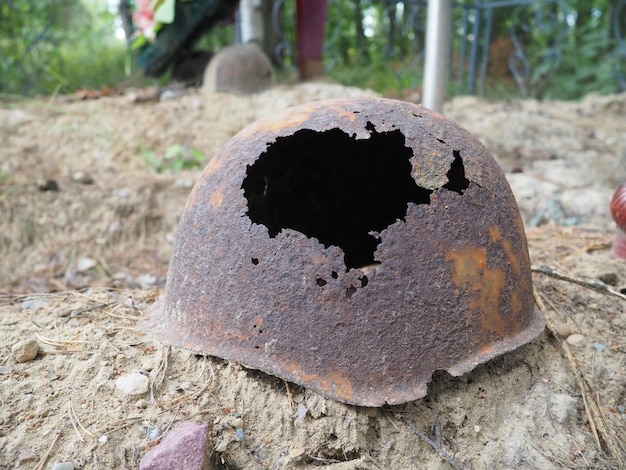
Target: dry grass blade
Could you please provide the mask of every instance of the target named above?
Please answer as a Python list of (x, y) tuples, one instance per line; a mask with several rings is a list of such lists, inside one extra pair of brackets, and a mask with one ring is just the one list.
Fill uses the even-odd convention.
[(610, 430), (597, 404), (593, 398), (592, 390), (584, 376), (578, 367), (575, 359), (566, 344), (561, 338), (556, 329), (556, 328), (549, 315), (546, 314), (546, 308), (542, 298), (538, 291), (534, 287), (533, 292), (537, 304), (546, 319), (546, 325), (552, 336), (556, 339), (559, 350), (567, 359), (582, 395), (584, 406), (593, 436), (599, 449), (606, 451), (610, 457), (614, 459), (618, 468), (622, 470), (626, 469), (622, 453), (619, 449), (614, 436)]
[(75, 422), (75, 416), (73, 410), (74, 412), (71, 401), (72, 400), (68, 401), (68, 412), (71, 424), (81, 442), (85, 442)]
[(69, 347), (78, 344), (83, 344), (88, 343), (88, 341), (82, 340), (54, 340), (43, 336), (37, 333), (35, 333), (37, 340), (45, 344), (58, 347)]
[(75, 410), (71, 401), (72, 400), (69, 401), (70, 417), (74, 416), (73, 417), (73, 418), (80, 429), (85, 432), (85, 433), (91, 437), (95, 437), (95, 434), (92, 433), (85, 428), (82, 424)]

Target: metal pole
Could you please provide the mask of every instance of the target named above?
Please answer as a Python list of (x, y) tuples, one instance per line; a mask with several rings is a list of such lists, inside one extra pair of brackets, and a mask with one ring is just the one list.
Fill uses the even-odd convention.
[(425, 64), (423, 91), (423, 106), (438, 112), (442, 110), (448, 72), (448, 59), (450, 47), (451, 34), (452, 0), (428, 0), (428, 7)]

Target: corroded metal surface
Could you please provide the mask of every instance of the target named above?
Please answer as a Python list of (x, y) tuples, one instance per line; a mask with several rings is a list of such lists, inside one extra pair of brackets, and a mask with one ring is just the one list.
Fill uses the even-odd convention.
[(456, 376), (534, 339), (545, 326), (534, 306), (528, 252), (522, 224), (512, 192), (494, 159), (478, 141), (453, 122), (423, 108), (405, 102), (368, 98), (309, 103), (253, 124), (231, 139), (209, 164), (191, 193), (181, 222), (169, 270), (165, 300), (149, 315), (144, 328), (167, 343), (233, 360), (308, 387), (337, 401), (366, 406), (402, 403), (425, 396), (433, 371), (444, 370)]

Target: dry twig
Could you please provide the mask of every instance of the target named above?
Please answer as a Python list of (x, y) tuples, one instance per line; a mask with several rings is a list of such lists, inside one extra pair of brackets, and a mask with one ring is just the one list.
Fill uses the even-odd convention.
[(544, 265), (542, 266), (531, 266), (531, 271), (547, 275), (556, 279), (569, 282), (603, 293), (613, 295), (622, 299), (622, 300), (626, 300), (626, 295), (612, 288), (601, 282), (580, 278), (561, 272), (554, 268), (549, 266)]
[(436, 442), (431, 439), (424, 433), (420, 431), (414, 423), (406, 418), (402, 417), (400, 418), (423, 440), (428, 444), (455, 469), (460, 470), (464, 469), (463, 465), (458, 462), (449, 454)]
[(290, 406), (290, 410), (291, 408), (293, 410), (295, 406), (293, 399), (293, 398), (289, 385), (287, 381), (283, 380), (283, 381), (285, 385), (287, 395)]
[(33, 470), (41, 470), (43, 469), (48, 458), (54, 446), (60, 437), (62, 430), (59, 430), (56, 434), (56, 436), (44, 455), (38, 463), (34, 468)]

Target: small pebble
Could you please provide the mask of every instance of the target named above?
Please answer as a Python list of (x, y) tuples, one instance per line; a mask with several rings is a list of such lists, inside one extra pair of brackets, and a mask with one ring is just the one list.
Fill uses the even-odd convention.
[(602, 274), (598, 277), (600, 281), (601, 281), (605, 284), (612, 286), (617, 286), (619, 279), (616, 273), (604, 273), (606, 274)]
[(94, 181), (92, 177), (87, 173), (81, 171), (77, 171), (72, 174), (72, 179), (77, 182), (85, 185), (92, 184)]
[(296, 458), (304, 454), (306, 450), (305, 448), (301, 447), (297, 448), (295, 448), (290, 450), (289, 453), (289, 457), (293, 459), (294, 458)]
[(156, 441), (158, 439), (162, 436), (162, 432), (159, 426), (150, 426), (147, 428), (147, 432), (146, 434), (148, 438), (152, 441)]
[(147, 400), (143, 399), (139, 399), (136, 403), (136, 407), (140, 409), (145, 409), (148, 407), (148, 403)]
[(605, 348), (604, 345), (598, 342), (596, 342), (594, 343), (594, 347), (597, 351), (601, 352), (604, 351)]
[(74, 470), (75, 468), (74, 464), (71, 462), (64, 462), (60, 463), (56, 463), (52, 468), (52, 470)]
[(572, 330), (568, 323), (564, 322), (560, 322), (555, 324), (555, 329), (558, 334), (563, 338), (567, 338), (572, 332)]
[(474, 425), (474, 430), (476, 433), (480, 433), (481, 429), (482, 428), (478, 425)]
[(39, 348), (38, 342), (34, 339), (27, 339), (29, 340), (24, 340), (17, 343), (12, 346), (12, 353), (17, 362), (25, 362), (33, 360), (37, 355)]
[(12, 372), (12, 368), (9, 366), (0, 366), (0, 375), (6, 375), (11, 373)]
[(149, 378), (144, 375), (140, 373), (132, 373), (119, 377), (116, 381), (116, 388), (125, 394), (130, 395), (141, 395), (147, 392), (149, 387)]
[(97, 262), (93, 259), (88, 257), (82, 257), (77, 261), (76, 266), (76, 271), (80, 273), (86, 272), (87, 271), (96, 266)]
[(232, 426), (237, 429), (243, 428), (243, 419), (241, 418), (235, 418), (231, 423)]
[(576, 333), (577, 334), (572, 334), (567, 337), (566, 342), (571, 345), (577, 347), (584, 346), (586, 342), (586, 340), (584, 336)]
[(308, 408), (301, 403), (298, 404), (297, 413), (297, 418), (301, 420), (305, 417), (308, 411)]
[(103, 435), (98, 438), (98, 443), (101, 445), (103, 445), (107, 443), (108, 441), (108, 437), (107, 435)]
[(239, 441), (244, 440), (245, 436), (245, 433), (243, 429), (241, 428), (237, 428), (236, 431), (236, 436)]
[(43, 192), (48, 191), (58, 191), (59, 187), (58, 183), (54, 180), (50, 179), (44, 179), (42, 178), (37, 180), (36, 185), (39, 190)]

